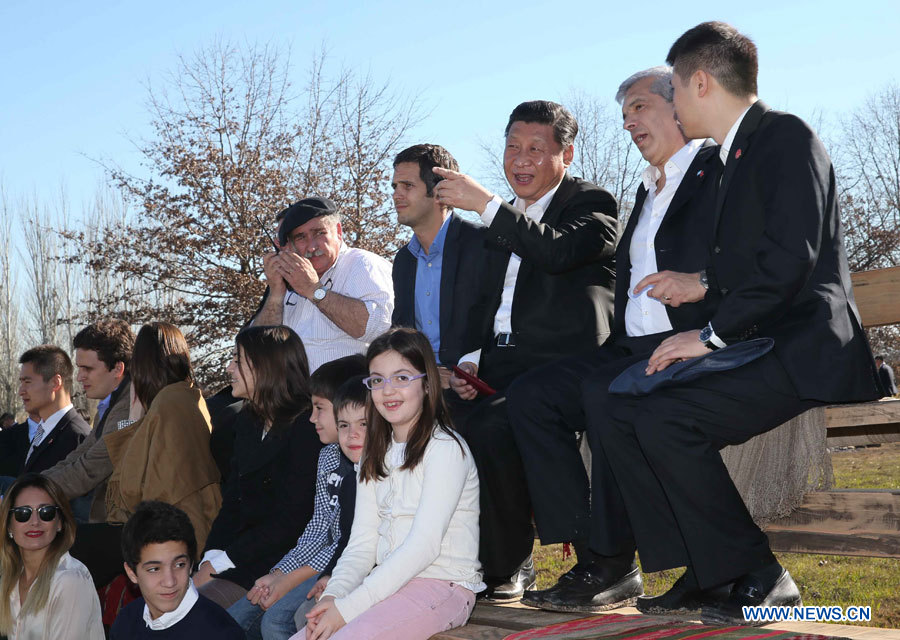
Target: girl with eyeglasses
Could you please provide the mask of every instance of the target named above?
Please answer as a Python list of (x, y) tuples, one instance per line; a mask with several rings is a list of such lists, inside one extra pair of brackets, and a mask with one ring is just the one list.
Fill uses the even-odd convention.
[(257, 578), (268, 573), (294, 545), (313, 513), (318, 456), (322, 445), (310, 419), (311, 407), (308, 362), (303, 342), (294, 331), (284, 326), (253, 326), (240, 331), (236, 337), (234, 357), (227, 370), (231, 377), (233, 396), (244, 399), (244, 407), (235, 422), (234, 452), (228, 478), (224, 485), (222, 509), (213, 523), (194, 581), (201, 593), (226, 609), (248, 594)]
[(478, 556), (479, 487), (475, 464), (467, 445), (452, 429), (432, 348), (426, 336), (412, 329), (395, 328), (372, 341), (366, 356), (370, 375), (364, 382), (371, 391), (367, 412), (368, 432), (360, 468), (355, 512), (350, 539), (318, 604), (307, 615), (308, 624), (291, 640), (360, 640), (389, 637), (393, 640), (424, 640), (435, 634), (465, 624), (474, 608), (475, 593), (484, 589)]
[(71, 557), (68, 552), (75, 538), (75, 520), (63, 492), (55, 482), (38, 474), (31, 473), (22, 475), (4, 496), (0, 509), (6, 516), (0, 524), (0, 633), (12, 640), (104, 640), (99, 601), (89, 571), (81, 562)]

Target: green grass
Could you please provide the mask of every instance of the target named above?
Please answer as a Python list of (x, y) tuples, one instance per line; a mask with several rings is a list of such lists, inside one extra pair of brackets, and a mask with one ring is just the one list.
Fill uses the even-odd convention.
[[(890, 628), (900, 628), (900, 560), (799, 554), (778, 554), (779, 560), (790, 572), (800, 589), (805, 605), (871, 605), (873, 620), (867, 626)], [(900, 488), (900, 442), (879, 447), (836, 452), (833, 457), (836, 488)], [(545, 547), (536, 544), (534, 554), (539, 589), (550, 587), (560, 575), (574, 565), (574, 557), (563, 559), (563, 545), (549, 545)], [(645, 593), (658, 594), (666, 591), (683, 571), (682, 569), (645, 574)]]

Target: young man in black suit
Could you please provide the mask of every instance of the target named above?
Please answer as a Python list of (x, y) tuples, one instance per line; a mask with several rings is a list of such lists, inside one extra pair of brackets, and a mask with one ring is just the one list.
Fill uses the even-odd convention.
[[(710, 136), (719, 143), (724, 170), (708, 227), (703, 232), (709, 243), (708, 292), (698, 284), (687, 293), (688, 302), (713, 294), (720, 298), (707, 325), (665, 339), (649, 359), (647, 374), (757, 335), (774, 339), (774, 350), (752, 362), (637, 398), (620, 395), (587, 400), (588, 425), (601, 444), (626, 504), (630, 530), (612, 521), (591, 542), (603, 553), (628, 551), (636, 542), (644, 571), (687, 566), (687, 571), (669, 592), (643, 603), (657, 611), (701, 607), (703, 621), (718, 624), (745, 624), (742, 605), (797, 605), (801, 600), (797, 587), (772, 554), (766, 536), (752, 520), (719, 455), (719, 448), (745, 441), (823, 403), (873, 400), (879, 395), (873, 362), (854, 302), (837, 207), (834, 171), (822, 144), (806, 124), (794, 116), (772, 111), (757, 99), (757, 57), (755, 44), (728, 24), (713, 22), (696, 26), (677, 39), (667, 57), (675, 72), (673, 81), (675, 110), (688, 138)], [(729, 594), (724, 601), (713, 601), (710, 590), (724, 585)]]
[[(469, 320), (472, 315), (480, 313), (477, 283), (482, 272), (486, 228), (464, 219), (434, 198), (434, 186), (442, 179), (431, 170), (435, 167), (458, 171), (458, 164), (449, 152), (441, 146), (430, 144), (418, 144), (401, 151), (394, 159), (394, 172), (392, 180), (393, 200), (399, 224), (412, 228), (414, 236), (395, 256), (393, 267), (394, 308), (391, 325), (413, 327), (424, 333), (432, 344), (442, 378), (442, 387), (448, 390), (452, 366), (457, 364), (461, 356), (479, 347), (481, 336), (471, 331)], [(463, 404), (455, 393), (446, 393), (457, 418)]]
[[(649, 165), (644, 171), (634, 206), (616, 252), (617, 273), (613, 333), (605, 345), (530, 371), (517, 379), (507, 392), (509, 414), (516, 444), (524, 463), (541, 544), (572, 542), (578, 562), (550, 590), (525, 592), (523, 603), (552, 610), (592, 612), (610, 608), (643, 593), (641, 576), (634, 563), (633, 548), (617, 557), (602, 557), (590, 550), (591, 512), (590, 487), (575, 437), (586, 430), (583, 398), (605, 393), (610, 380), (633, 363), (645, 358), (667, 337), (680, 330), (704, 324), (712, 315), (715, 299), (685, 303), (681, 291), (700, 281), (708, 250), (702, 231), (707, 225), (718, 172), (715, 146), (701, 139), (687, 140), (675, 119), (670, 67), (660, 66), (635, 73), (621, 84), (615, 97), (622, 107), (623, 127)], [(592, 442), (594, 500), (606, 503), (595, 513), (627, 523), (624, 507), (601, 449)], [(581, 388), (587, 378), (594, 377), (588, 386)]]
[(25, 352), (18, 361), (21, 365), (19, 393), (27, 413), (35, 412), (40, 415), (41, 421), (22, 462), (20, 473), (45, 471), (64, 458), (76, 448), (90, 431), (90, 427), (71, 404), (73, 381), (73, 365), (68, 355), (59, 347), (52, 345), (41, 345)]
[[(463, 357), (460, 366), (479, 376), (500, 393), (480, 401), (460, 430), (468, 440), (479, 471), (481, 494), (481, 559), (489, 589), (481, 597), (506, 601), (520, 598), (524, 590), (533, 586), (531, 507), (522, 464), (513, 442), (503, 390), (521, 373), (552, 360), (598, 346), (609, 335), (612, 313), (617, 206), (609, 192), (567, 173), (573, 158), (577, 124), (571, 113), (559, 104), (537, 100), (516, 106), (507, 123), (504, 162), (505, 175), (517, 198), (510, 205), (465, 175), (445, 169), (433, 169), (444, 179), (434, 188), (439, 203), (478, 213), (487, 226), (487, 266), (477, 280), (485, 293), (486, 313), (474, 318), (481, 351)], [(474, 387), (453, 376), (450, 383), (464, 399), (476, 396)]]

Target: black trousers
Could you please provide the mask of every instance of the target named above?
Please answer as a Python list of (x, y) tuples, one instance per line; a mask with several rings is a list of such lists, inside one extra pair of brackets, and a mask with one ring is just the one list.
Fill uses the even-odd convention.
[(96, 588), (104, 587), (120, 574), (124, 573), (123, 558), (121, 547), (121, 534), (124, 526), (104, 523), (78, 524), (75, 541), (70, 551), (70, 555), (85, 564), (91, 574)]
[[(627, 527), (624, 506), (609, 464), (594, 465), (590, 484), (578, 448), (577, 435), (586, 431), (587, 424), (583, 401), (585, 396), (605, 395), (609, 384), (618, 374), (636, 361), (646, 358), (669, 333), (610, 342), (587, 353), (561, 359), (525, 373), (513, 382), (507, 392), (509, 418), (512, 426), (511, 433), (522, 461), (536, 526), (542, 545), (590, 538), (591, 528), (591, 486), (595, 487), (596, 499), (602, 499), (607, 492), (613, 492), (614, 518)], [(592, 456), (603, 455), (592, 450)], [(609, 517), (602, 512), (597, 517)], [(591, 384), (583, 385), (590, 378)]]
[(513, 439), (508, 416), (505, 390), (517, 376), (541, 361), (519, 347), (494, 347), (484, 349), (478, 375), (499, 392), (493, 396), (483, 398), (474, 403), (464, 420), (458, 420), (454, 414), (457, 429), (466, 440), (471, 450), (479, 473), (480, 495), (480, 558), (485, 575), (489, 577), (507, 577), (513, 574), (533, 550), (534, 532), (531, 517), (531, 509), (524, 469)]
[[(723, 446), (740, 443), (779, 425), (820, 402), (800, 399), (777, 357), (770, 353), (755, 361), (733, 370), (712, 374), (681, 386), (662, 390), (643, 397), (613, 396), (608, 394), (586, 395), (585, 402), (595, 467), (608, 464), (616, 481), (618, 492), (594, 493), (593, 507), (603, 515), (592, 520), (591, 548), (602, 554), (611, 555), (636, 544), (645, 571), (655, 571), (682, 566), (692, 566), (702, 589), (726, 583), (774, 560), (765, 535), (753, 522), (718, 453)], [(623, 505), (631, 528), (625, 527), (619, 518)], [(624, 502), (615, 504), (616, 495)]]

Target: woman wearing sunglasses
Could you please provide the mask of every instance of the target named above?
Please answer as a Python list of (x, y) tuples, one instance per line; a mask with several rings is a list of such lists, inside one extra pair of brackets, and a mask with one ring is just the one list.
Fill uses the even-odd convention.
[(12, 640), (104, 640), (99, 601), (87, 568), (67, 553), (75, 538), (75, 520), (62, 491), (56, 483), (38, 474), (30, 473), (20, 477), (3, 498), (0, 509), (5, 516), (0, 524), (0, 633)]

